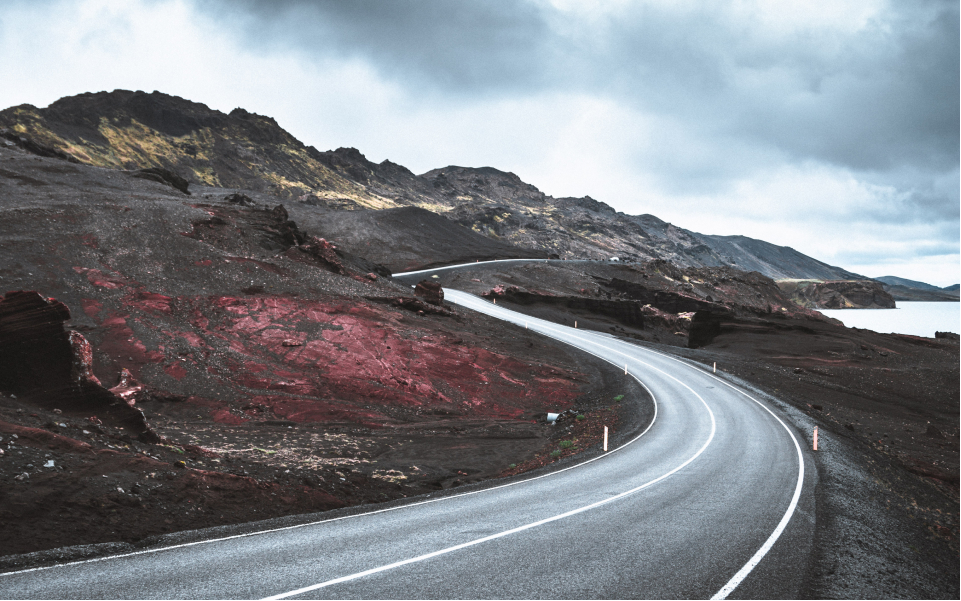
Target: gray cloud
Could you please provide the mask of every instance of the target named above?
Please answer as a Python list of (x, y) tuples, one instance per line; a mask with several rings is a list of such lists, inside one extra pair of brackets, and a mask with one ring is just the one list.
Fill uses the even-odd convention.
[(272, 0), (203, 0), (199, 6), (244, 24), (244, 36), (251, 44), (302, 52), (309, 57), (355, 57), (371, 63), (384, 77), (421, 92), (456, 96), (521, 95), (553, 90), (607, 95), (622, 103), (675, 118), (702, 139), (726, 146), (733, 140), (746, 150), (742, 158), (727, 156), (711, 169), (697, 161), (685, 169), (682, 153), (670, 161), (687, 186), (712, 185), (755, 164), (758, 152), (778, 152), (797, 160), (814, 159), (860, 171), (877, 171), (909, 166), (937, 172), (958, 166), (959, 64), (958, 3), (948, 0), (897, 2), (865, 26), (852, 32), (827, 28), (790, 31), (781, 37), (763, 36), (762, 26), (749, 17), (733, 16), (727, 6), (707, 3), (697, 11), (679, 11), (672, 7), (641, 4), (593, 22), (580, 22), (541, 3), (407, 2)]
[(452, 2), (441, 0), (406, 2), (312, 0), (199, 0), (199, 6), (228, 22), (235, 21), (243, 26), (247, 43), (270, 49), (288, 49), (319, 57), (359, 58), (372, 62), (386, 78), (405, 81), (410, 85), (428, 85), (448, 93), (483, 93), (491, 91), (545, 86), (543, 66), (549, 58), (544, 43), (548, 35), (547, 26), (539, 9), (535, 5), (479, 2)]

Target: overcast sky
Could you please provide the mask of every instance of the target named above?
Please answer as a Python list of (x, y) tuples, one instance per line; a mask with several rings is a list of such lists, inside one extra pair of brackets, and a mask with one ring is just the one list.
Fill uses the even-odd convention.
[(629, 214), (650, 213), (694, 232), (757, 237), (869, 276), (895, 275), (943, 286), (959, 282), (959, 17), (957, 0), (743, 1), (678, 0), (644, 1), (535, 0), (530, 2), (197, 0), (4, 0), (0, 7), (0, 108), (25, 103), (44, 106), (65, 95), (121, 88), (175, 94), (226, 112), (238, 107), (269, 116), (302, 141), (321, 149), (354, 146), (375, 162), (389, 159), (420, 173), (443, 165), (490, 166), (513, 172), (552, 196), (591, 196)]

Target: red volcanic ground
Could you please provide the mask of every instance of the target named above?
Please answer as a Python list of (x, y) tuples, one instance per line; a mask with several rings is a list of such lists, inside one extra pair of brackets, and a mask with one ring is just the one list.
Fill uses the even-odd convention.
[(402, 311), (372, 304), (359, 304), (340, 299), (321, 301), (278, 296), (171, 297), (133, 290), (121, 299), (122, 310), (107, 311), (97, 299), (84, 299), (84, 312), (104, 329), (98, 347), (115, 356), (137, 377), (158, 387), (174, 379), (173, 388), (192, 390), (186, 401), (202, 407), (217, 421), (234, 424), (265, 419), (265, 411), (274, 417), (300, 422), (335, 421), (377, 426), (398, 421), (396, 409), (400, 409), (407, 422), (426, 412), (496, 419), (517, 419), (535, 412), (568, 408), (578, 392), (556, 367), (528, 362), (464, 342), (463, 336), (448, 331), (418, 327)]

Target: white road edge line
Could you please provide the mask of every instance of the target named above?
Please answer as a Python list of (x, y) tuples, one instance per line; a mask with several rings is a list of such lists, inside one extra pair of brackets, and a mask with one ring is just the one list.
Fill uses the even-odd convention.
[(501, 538), (582, 513), (623, 498), (633, 494), (667, 478), (688, 465), (703, 453), (713, 440), (716, 430), (716, 423), (713, 413), (703, 399), (695, 391), (691, 390), (701, 401), (710, 414), (712, 422), (712, 427), (710, 435), (704, 444), (696, 453), (681, 464), (670, 471), (644, 484), (609, 498), (554, 516), (505, 531), (411, 558), (357, 573), (337, 578), (292, 591), (269, 597), (264, 598), (264, 601), (279, 600), (386, 571), (410, 564), (419, 562), (466, 548)]
[[(675, 377), (645, 362), (625, 354), (618, 350), (571, 333), (570, 336), (586, 343), (596, 345), (637, 362), (641, 363), (675, 381), (686, 388), (702, 402), (711, 419), (711, 432), (704, 444), (696, 453), (681, 464), (657, 478), (639, 486), (614, 496), (564, 513), (498, 533), (418, 556), (364, 571), (344, 576), (266, 598), (262, 601), (272, 601), (287, 598), (372, 575), (422, 561), (504, 537), (585, 512), (631, 495), (667, 478), (687, 466), (704, 452), (713, 440), (716, 432), (716, 422), (715, 417), (706, 401), (688, 385)], [(470, 295), (479, 303), (486, 308), (487, 303)], [(451, 301), (469, 308), (468, 304)], [(497, 312), (513, 312), (497, 308)], [(557, 329), (542, 325), (547, 329), (558, 331)], [(599, 357), (614, 365), (613, 361)], [(636, 381), (643, 383), (635, 376)], [(585, 349), (579, 349), (593, 354)]]
[[(552, 472), (474, 491), (465, 492), (427, 500), (333, 518), (319, 520), (295, 525), (191, 542), (113, 555), (7, 572), (0, 572), (0, 578), (14, 575), (119, 559), (155, 553), (194, 546), (250, 537), (313, 526), (382, 513), (401, 510), (422, 505), (450, 500), (517, 485), (552, 476), (574, 469), (580, 468), (617, 452), (640, 439), (652, 428), (657, 419), (658, 407), (657, 400), (652, 391), (636, 375), (630, 374), (649, 394), (654, 404), (654, 416), (646, 428), (634, 438), (607, 453)], [(611, 362), (590, 351), (581, 349), (605, 361)], [(541, 332), (545, 336), (556, 339), (554, 336)]]
[[(792, 499), (784, 515), (772, 533), (765, 542), (740, 570), (714, 595), (711, 599), (726, 599), (753, 570), (767, 554), (779, 538), (792, 518), (797, 506), (803, 488), (804, 468), (804, 462), (802, 450), (793, 432), (770, 408), (744, 391), (719, 377), (704, 370), (705, 374), (748, 398), (769, 413), (786, 431), (794, 444), (797, 453), (799, 465), (797, 482)], [(635, 345), (648, 351), (662, 356), (689, 367), (699, 368), (668, 354), (649, 348)], [(628, 356), (614, 349), (610, 349), (623, 355)], [(498, 306), (497, 310), (504, 310)], [(492, 310), (495, 305), (489, 306)], [(536, 318), (532, 318), (538, 321), (543, 321)], [(478, 302), (484, 302), (478, 298)], [(579, 338), (573, 334), (572, 337)]]
[(472, 264), (468, 263), (438, 267), (430, 269), (424, 269), (415, 271), (403, 272), (392, 274), (392, 277), (416, 275), (424, 273), (428, 273), (445, 270), (497, 263), (516, 262), (547, 262), (553, 259), (504, 259), (500, 260), (494, 260), (479, 262)]
[[(655, 415), (648, 427), (636, 437), (608, 453), (569, 467), (546, 474), (476, 491), (467, 492), (419, 502), (329, 519), (235, 535), (127, 553), (8, 572), (0, 573), (0, 577), (105, 561), (160, 552), (193, 546), (261, 535), (312, 526), (386, 512), (399, 510), (421, 505), (454, 499), (516, 485), (550, 476), (581, 467), (610, 455), (637, 441), (647, 433), (656, 421), (658, 403), (650, 389), (635, 374), (630, 375), (651, 395), (655, 409)], [(802, 488), (804, 471), (803, 456), (798, 442), (791, 429), (765, 405), (739, 388), (712, 374), (704, 372), (708, 375), (745, 396), (766, 410), (785, 428), (795, 445), (799, 460), (799, 469), (798, 482), (789, 508), (772, 534), (756, 553), (712, 599), (724, 599), (741, 583), (771, 549), (789, 522), (796, 508)], [(400, 273), (395, 275), (410, 275), (478, 264), (476, 263), (411, 272)], [(670, 355), (645, 347), (637, 346), (647, 351), (658, 354), (688, 366), (694, 367)], [(546, 262), (546, 260), (524, 259), (488, 261), (480, 264), (513, 261)], [(686, 387), (687, 386), (672, 376), (642, 361), (631, 358), (674, 379)], [(536, 321), (544, 323), (553, 323), (529, 317), (529, 321)], [(560, 519), (563, 515), (550, 518), (543, 523)], [(607, 349), (623, 356), (627, 355), (615, 349)], [(513, 532), (509, 531), (488, 538), (495, 538)], [(476, 544), (488, 539), (481, 539), (464, 545)], [(585, 349), (582, 350), (603, 359), (594, 353)], [(603, 502), (608, 502), (619, 497), (613, 497)], [(670, 472), (660, 478), (665, 478), (674, 472)], [(643, 486), (645, 487), (657, 481), (657, 479)], [(548, 333), (540, 333), (556, 339)], [(417, 558), (404, 562), (409, 564)], [(449, 552), (443, 550), (435, 553)], [(579, 336), (575, 337), (588, 342)], [(478, 298), (478, 302), (485, 302)], [(555, 329), (541, 325), (548, 329)], [(603, 346), (596, 342), (589, 342)], [(629, 491), (623, 495), (632, 493)], [(674, 470), (680, 469), (683, 465)]]

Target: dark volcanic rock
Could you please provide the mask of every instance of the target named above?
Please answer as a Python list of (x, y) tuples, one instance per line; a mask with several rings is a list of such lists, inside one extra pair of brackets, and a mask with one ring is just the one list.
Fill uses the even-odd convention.
[(732, 317), (729, 313), (707, 310), (698, 311), (692, 316), (688, 339), (688, 348), (700, 348), (709, 344), (721, 333), (721, 322)]
[(558, 296), (541, 294), (520, 289), (512, 286), (506, 288), (499, 286), (481, 295), (488, 298), (502, 298), (509, 302), (524, 306), (525, 305), (539, 304), (561, 306), (571, 310), (598, 314), (613, 318), (625, 325), (638, 329), (643, 329), (645, 321), (644, 314), (641, 303), (634, 301), (600, 299), (577, 296)]
[(443, 305), (444, 294), (442, 286), (438, 283), (425, 279), (418, 283), (415, 288), (414, 292), (416, 296), (423, 297), (426, 302), (439, 306)]
[(190, 196), (189, 188), (189, 183), (187, 180), (175, 173), (169, 170), (160, 168), (147, 168), (135, 171), (132, 175), (138, 178), (145, 179), (168, 185)]
[(948, 332), (935, 332), (935, 339), (941, 339), (957, 341), (961, 340), (961, 335), (956, 333)]
[(606, 286), (625, 294), (630, 298), (645, 304), (649, 304), (662, 311), (671, 313), (692, 312), (710, 310), (718, 307), (714, 303), (675, 292), (652, 289), (637, 283), (616, 278), (612, 278)]
[(224, 198), (225, 201), (232, 204), (238, 204), (242, 206), (251, 207), (256, 204), (250, 197), (244, 194), (240, 193), (235, 193), (229, 195)]
[(64, 304), (52, 299), (45, 299), (36, 292), (17, 291), (7, 293), (0, 303), (0, 389), (21, 395), (30, 390), (51, 394), (51, 396), (70, 395), (77, 392), (73, 375), (74, 357), (68, 333), (63, 329), (63, 322), (70, 318), (70, 312)]
[(309, 256), (315, 264), (335, 273), (345, 276), (348, 272), (336, 251), (336, 246), (322, 238), (312, 237), (297, 249)]
[(29, 398), (42, 407), (89, 414), (96, 413), (99, 417), (123, 426), (147, 441), (160, 441), (149, 428), (142, 412), (131, 405), (124, 396), (118, 396), (103, 388), (91, 372), (92, 352), (88, 343), (78, 332), (66, 332), (62, 324), (70, 317), (69, 309), (62, 303), (53, 299), (46, 299), (36, 292), (17, 291), (7, 293), (0, 302), (0, 390)]

